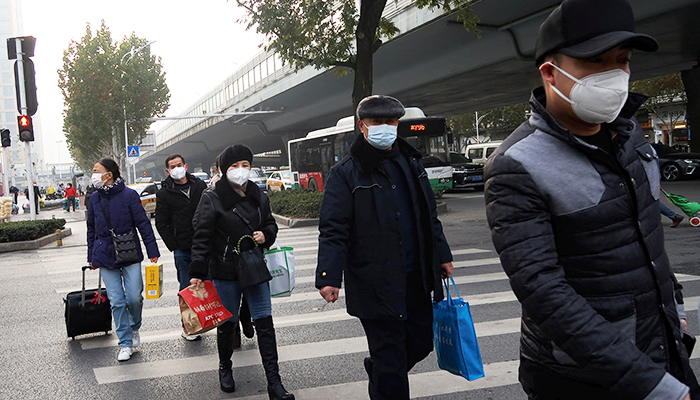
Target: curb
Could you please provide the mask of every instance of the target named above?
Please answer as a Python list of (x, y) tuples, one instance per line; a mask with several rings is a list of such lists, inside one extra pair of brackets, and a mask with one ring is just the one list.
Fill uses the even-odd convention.
[(290, 228), (295, 227), (301, 227), (318, 226), (319, 222), (319, 219), (293, 219), (289, 218), (279, 215), (273, 213), (273, 217), (274, 217), (278, 225), (285, 226)]
[[(0, 253), (25, 250), (34, 250), (39, 248), (48, 244), (56, 241), (56, 233), (50, 234), (35, 240), (27, 241), (23, 241), (4, 243), (0, 243)], [(71, 228), (66, 228), (61, 231), (61, 238), (69, 236), (72, 234)]]
[[(278, 225), (285, 226), (290, 228), (297, 227), (301, 227), (318, 226), (319, 222), (319, 219), (294, 219), (288, 218), (280, 215), (272, 214), (276, 221)], [(436, 208), (439, 215), (444, 214), (448, 212), (447, 204), (444, 202), (438, 202)]]

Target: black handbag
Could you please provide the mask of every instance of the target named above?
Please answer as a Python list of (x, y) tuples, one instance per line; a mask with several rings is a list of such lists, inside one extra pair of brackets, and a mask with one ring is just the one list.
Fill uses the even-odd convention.
[(132, 264), (140, 261), (133, 227), (126, 233), (120, 234), (116, 234), (113, 229), (108, 215), (105, 211), (100, 201), (98, 201), (109, 228), (114, 246), (115, 252), (115, 264)]
[[(238, 241), (237, 245), (234, 251), (239, 257), (239, 261), (236, 270), (239, 287), (242, 289), (254, 286), (272, 280), (272, 277), (267, 267), (262, 250), (251, 235), (243, 235)], [(250, 249), (242, 251), (241, 245), (245, 238), (253, 242), (254, 247)], [(252, 231), (254, 231), (247, 219), (234, 208), (233, 211)]]
[[(270, 281), (272, 277), (268, 269), (261, 249), (257, 244), (252, 236), (245, 235), (240, 238), (234, 251), (239, 257), (239, 261), (236, 270), (239, 288), (242, 289), (254, 286), (266, 282)], [(241, 251), (241, 244), (245, 239), (249, 239), (256, 245), (249, 250)]]

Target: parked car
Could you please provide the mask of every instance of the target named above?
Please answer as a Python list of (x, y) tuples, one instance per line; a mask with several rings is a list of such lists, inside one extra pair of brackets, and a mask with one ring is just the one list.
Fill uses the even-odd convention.
[(288, 190), (292, 188), (292, 180), (291, 173), (288, 169), (284, 171), (276, 171), (271, 174), (267, 179), (266, 184), (266, 189), (269, 191), (275, 191)]
[(152, 219), (155, 215), (156, 203), (156, 194), (160, 187), (160, 182), (149, 182), (145, 183), (138, 183), (127, 186), (136, 191), (140, 196), (142, 205), (147, 215), (149, 215)]
[(492, 142), (488, 142), (473, 144), (469, 144), (466, 149), (465, 153), (465, 157), (470, 159), (472, 163), (484, 165), (487, 159), (498, 147), (503, 141), (494, 141)]
[(204, 183), (208, 185), (210, 180), (210, 178), (208, 174), (204, 172), (193, 172), (192, 175), (205, 182)]
[(673, 181), (687, 177), (700, 177), (700, 153), (692, 153), (680, 152), (673, 148), (660, 143), (651, 144), (658, 154), (661, 171), (662, 180)]
[(268, 176), (259, 168), (251, 168), (249, 180), (255, 183), (260, 189), (265, 190), (267, 189), (266, 184), (267, 186), (267, 182)]
[(450, 152), (450, 163), (453, 168), (453, 189), (458, 188), (467, 188), (471, 187), (478, 191), (483, 190), (484, 186), (483, 171), (483, 165), (474, 163), (468, 158), (457, 152)]

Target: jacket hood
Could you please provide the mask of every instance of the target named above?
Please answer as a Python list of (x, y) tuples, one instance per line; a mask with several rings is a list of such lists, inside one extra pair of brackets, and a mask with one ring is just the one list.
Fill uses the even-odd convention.
[[(215, 183), (215, 189), (218, 196), (224, 209), (232, 208), (243, 199), (231, 186), (227, 179), (222, 179)], [(245, 196), (251, 199), (258, 207), (261, 203), (261, 192), (258, 186), (250, 181), (247, 182)]]
[[(358, 164), (363, 172), (371, 171), (381, 165), (384, 161), (380, 150), (375, 148), (366, 141), (362, 134), (358, 135), (357, 136), (356, 140), (350, 149), (350, 155)], [(398, 144), (400, 153), (416, 158), (421, 158), (421, 153), (410, 145), (403, 139), (399, 137), (394, 144)]]

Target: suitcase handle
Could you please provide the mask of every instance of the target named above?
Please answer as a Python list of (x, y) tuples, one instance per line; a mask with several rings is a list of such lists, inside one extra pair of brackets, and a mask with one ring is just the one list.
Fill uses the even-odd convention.
[[(85, 303), (85, 272), (86, 270), (92, 268), (89, 266), (83, 266), (81, 267), (82, 271), (82, 282), (81, 303), (81, 307), (84, 307)], [(97, 300), (97, 304), (101, 304), (102, 303), (101, 296), (101, 271), (98, 267), (98, 283)]]

